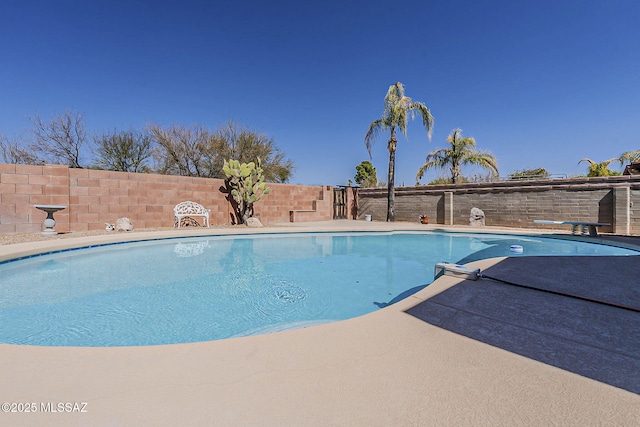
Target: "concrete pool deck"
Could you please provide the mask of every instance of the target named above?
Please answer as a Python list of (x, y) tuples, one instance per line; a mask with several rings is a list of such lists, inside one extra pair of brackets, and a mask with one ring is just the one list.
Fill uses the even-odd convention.
[[(258, 426), (309, 425), (392, 426), (401, 425), (532, 425), (640, 425), (640, 395), (459, 335), (410, 315), (406, 311), (464, 282), (446, 275), (413, 296), (371, 314), (340, 322), (258, 336), (199, 343), (158, 346), (97, 348), (0, 345), (4, 370), (0, 384), (1, 403), (35, 404), (36, 413), (0, 413), (1, 425), (186, 425)], [(281, 225), (257, 230), (259, 232), (377, 230), (445, 230), (437, 225), (351, 221), (335, 221), (323, 223)], [(149, 238), (150, 234), (134, 232), (0, 246), (0, 260), (41, 251), (113, 241)], [(179, 230), (181, 235), (231, 234), (256, 230), (241, 228)], [(453, 227), (451, 231), (480, 231), (496, 233), (537, 234), (541, 231), (487, 228)], [(499, 258), (471, 263), (484, 270), (498, 264)], [(600, 236), (589, 241), (635, 241), (631, 238)], [(173, 237), (179, 234), (174, 229), (154, 232), (152, 237)], [(522, 274), (536, 274), (523, 263)], [(77, 412), (61, 412), (58, 403), (71, 403), (61, 408)], [(599, 272), (603, 266), (593, 262), (590, 267)], [(628, 279), (640, 287), (638, 275)]]

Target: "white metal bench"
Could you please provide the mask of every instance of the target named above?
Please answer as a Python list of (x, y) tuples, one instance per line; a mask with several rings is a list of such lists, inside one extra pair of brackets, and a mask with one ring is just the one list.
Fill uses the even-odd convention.
[(174, 227), (180, 228), (183, 218), (203, 217), (203, 226), (209, 227), (210, 210), (205, 208), (201, 205), (195, 202), (189, 201), (185, 201), (178, 204), (174, 207)]
[(604, 223), (589, 222), (571, 221), (561, 221), (539, 220), (533, 220), (534, 223), (542, 224), (563, 225), (572, 225), (572, 234), (577, 235), (580, 228), (580, 234), (583, 235), (589, 234), (591, 236), (598, 236), (597, 227), (605, 226), (609, 226), (612, 224)]

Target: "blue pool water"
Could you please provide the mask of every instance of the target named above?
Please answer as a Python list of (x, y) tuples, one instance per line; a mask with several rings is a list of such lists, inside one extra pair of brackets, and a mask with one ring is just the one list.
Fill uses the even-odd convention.
[[(148, 241), (95, 247), (43, 255), (0, 264), (0, 342), (52, 346), (134, 346), (205, 341), (264, 333), (346, 319), (365, 314), (394, 303), (429, 284), (433, 279), (434, 265), (439, 262), (462, 263), (499, 256), (555, 255), (633, 255), (637, 251), (565, 240), (480, 234), (395, 232), (391, 233), (331, 233), (243, 236), (222, 236)], [(509, 248), (514, 245), (522, 246), (522, 254), (515, 254)]]

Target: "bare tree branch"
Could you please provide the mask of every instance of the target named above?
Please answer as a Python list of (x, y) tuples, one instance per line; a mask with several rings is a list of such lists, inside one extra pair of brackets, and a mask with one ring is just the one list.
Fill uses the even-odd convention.
[(36, 153), (27, 148), (24, 148), (18, 141), (10, 141), (4, 136), (0, 135), (0, 153), (4, 162), (11, 164), (18, 164), (41, 165), (45, 163), (44, 159), (39, 158)]
[(53, 119), (45, 122), (37, 115), (30, 119), (34, 125), (33, 132), (35, 139), (30, 148), (52, 163), (65, 164), (73, 168), (82, 168), (80, 161), (80, 151), (82, 146), (86, 143), (87, 139), (84, 127), (83, 113), (65, 111), (64, 113), (56, 115)]

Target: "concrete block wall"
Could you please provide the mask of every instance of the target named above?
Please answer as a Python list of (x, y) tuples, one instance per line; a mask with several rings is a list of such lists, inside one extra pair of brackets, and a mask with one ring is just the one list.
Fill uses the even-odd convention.
[[(46, 217), (45, 213), (33, 207), (34, 204), (69, 205), (69, 167), (56, 165), (40, 166), (0, 164), (0, 233), (29, 233), (41, 231), (43, 222)], [(69, 231), (69, 210), (58, 212), (55, 216), (57, 229), (61, 231)]]
[[(173, 208), (179, 202), (189, 200), (199, 203), (211, 210), (211, 224), (231, 224), (232, 207), (220, 189), (225, 182), (220, 179), (197, 178), (149, 174), (142, 174), (84, 169), (73, 169), (60, 165), (47, 165), (43, 166), (0, 164), (0, 234), (31, 233), (41, 231), (46, 214), (34, 208), (34, 204), (49, 204), (64, 205), (69, 207), (55, 214), (56, 230), (61, 232), (103, 229), (106, 223), (114, 223), (120, 217), (129, 217), (137, 228), (171, 227), (173, 223)], [(297, 220), (315, 221), (332, 219), (331, 187), (293, 185), (268, 183), (273, 190), (253, 207), (264, 224), (290, 221), (292, 210), (310, 211), (304, 217)]]
[[(559, 189), (542, 189), (538, 191), (527, 189), (520, 191), (501, 191), (493, 193), (476, 194), (470, 193), (454, 193), (455, 200), (454, 209), (454, 223), (459, 224), (468, 223), (471, 209), (475, 207), (482, 209), (485, 213), (486, 225), (497, 225), (511, 227), (534, 227), (533, 219), (567, 220), (612, 223), (612, 189), (585, 189), (581, 191), (566, 191)], [(612, 227), (603, 227), (601, 231), (612, 232)]]
[(634, 187), (630, 189), (629, 196), (630, 213), (629, 224), (629, 234), (640, 234), (640, 188)]
[[(404, 197), (400, 198), (396, 197), (395, 204), (395, 212), (397, 220), (401, 218), (408, 221), (415, 222), (419, 222), (422, 215), (429, 216), (431, 223), (445, 223), (445, 212), (443, 208), (443, 202), (444, 194), (434, 196), (420, 195), (416, 194), (412, 197)], [(417, 211), (410, 200), (415, 197), (417, 204)], [(383, 216), (379, 217), (386, 220), (386, 194), (385, 197), (385, 208)]]
[[(491, 183), (480, 183), (396, 188), (395, 207), (396, 220), (417, 222), (420, 215), (430, 215), (432, 223), (451, 225), (468, 225), (471, 208), (476, 207), (484, 210), (487, 225), (511, 227), (544, 228), (550, 227), (533, 223), (533, 219), (564, 220), (610, 223), (612, 227), (602, 227), (600, 231), (621, 234), (640, 234), (640, 176), (621, 176), (620, 177), (576, 178), (557, 180), (538, 180)], [(360, 218), (369, 213), (374, 219), (385, 220), (387, 205), (387, 189), (359, 189)]]
[(268, 185), (273, 190), (256, 205), (256, 213), (260, 215), (261, 221), (264, 222), (264, 218), (268, 218), (269, 222), (293, 222), (326, 221), (332, 219), (332, 199), (333, 195), (331, 186), (309, 186), (282, 184), (275, 184), (269, 183)]
[(114, 223), (119, 217), (129, 217), (136, 228), (168, 227), (173, 225), (173, 207), (181, 201), (190, 200), (201, 204), (211, 210), (211, 224), (226, 223), (230, 208), (224, 194), (217, 189), (224, 184), (222, 180), (213, 180), (202, 178), (182, 177), (165, 175), (141, 174), (83, 169), (69, 169), (70, 182), (69, 193), (69, 221), (71, 231), (81, 231), (104, 228), (104, 223)]

